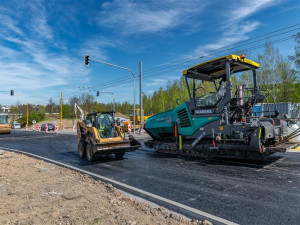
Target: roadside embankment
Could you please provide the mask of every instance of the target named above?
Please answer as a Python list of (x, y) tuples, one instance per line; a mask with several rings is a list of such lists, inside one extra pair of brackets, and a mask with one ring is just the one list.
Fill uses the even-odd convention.
[(133, 224), (203, 224), (208, 225), (212, 223), (206, 221), (202, 222), (197, 220), (190, 221), (176, 214), (170, 213), (162, 208), (155, 208), (144, 202), (131, 198), (118, 190), (111, 185), (94, 179), (89, 176), (39, 160), (20, 154), (8, 152), (0, 152), (0, 224)]

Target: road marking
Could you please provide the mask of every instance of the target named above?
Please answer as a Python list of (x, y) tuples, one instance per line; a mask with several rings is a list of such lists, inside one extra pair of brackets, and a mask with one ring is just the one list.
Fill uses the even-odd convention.
[(91, 172), (66, 164), (50, 159), (30, 153), (15, 149), (0, 147), (1, 149), (18, 153), (21, 153), (35, 158), (44, 160), (60, 166), (74, 170), (91, 176), (112, 184), (124, 191), (124, 188), (128, 192), (160, 205), (162, 205), (167, 208), (176, 212), (185, 214), (192, 218), (203, 220), (206, 219), (210, 221), (215, 224), (220, 224), (237, 225), (237, 223), (232, 222), (228, 220), (221, 218), (205, 212), (188, 206), (174, 201), (145, 191), (123, 183)]

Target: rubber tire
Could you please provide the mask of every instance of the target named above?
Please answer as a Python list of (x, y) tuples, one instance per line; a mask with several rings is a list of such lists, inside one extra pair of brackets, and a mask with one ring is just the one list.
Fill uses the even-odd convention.
[(86, 148), (86, 153), (87, 159), (91, 162), (95, 161), (95, 158), (93, 154), (92, 153), (92, 149), (93, 147), (91, 143), (87, 143)]
[(117, 152), (119, 153), (115, 153), (116, 158), (118, 159), (122, 159), (125, 154), (125, 152)]
[(82, 158), (86, 158), (86, 142), (82, 141), (80, 141), (80, 143), (78, 145), (78, 149), (79, 157)]

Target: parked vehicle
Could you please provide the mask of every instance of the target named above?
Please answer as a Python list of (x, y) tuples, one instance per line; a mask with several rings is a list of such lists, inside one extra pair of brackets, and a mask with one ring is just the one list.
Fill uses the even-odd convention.
[(20, 123), (14, 122), (11, 128), (14, 129), (21, 129), (21, 127)]
[(46, 123), (41, 126), (41, 131), (45, 131), (46, 129), (46, 124), (48, 124), (48, 131), (52, 131), (50, 130), (54, 131), (55, 130), (55, 126), (53, 124), (49, 123)]

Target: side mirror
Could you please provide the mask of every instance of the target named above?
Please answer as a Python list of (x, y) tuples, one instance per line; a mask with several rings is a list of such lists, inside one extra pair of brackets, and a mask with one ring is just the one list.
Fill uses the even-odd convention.
[(183, 103), (181, 99), (176, 99), (176, 104), (179, 105)]

